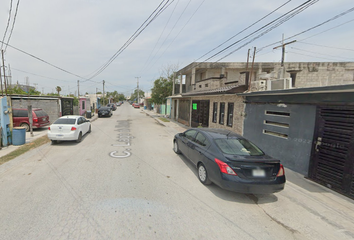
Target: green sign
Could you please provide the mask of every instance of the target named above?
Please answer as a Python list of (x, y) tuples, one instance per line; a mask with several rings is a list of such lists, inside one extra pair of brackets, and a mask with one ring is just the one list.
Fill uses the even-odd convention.
[(193, 103), (193, 110), (197, 110), (197, 103)]

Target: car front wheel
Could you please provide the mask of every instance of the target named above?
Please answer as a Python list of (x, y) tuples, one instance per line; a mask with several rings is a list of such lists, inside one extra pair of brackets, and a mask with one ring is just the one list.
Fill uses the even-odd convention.
[(200, 163), (198, 166), (198, 177), (201, 183), (203, 183), (205, 185), (210, 185), (211, 183), (211, 182), (208, 176), (207, 170), (203, 163)]

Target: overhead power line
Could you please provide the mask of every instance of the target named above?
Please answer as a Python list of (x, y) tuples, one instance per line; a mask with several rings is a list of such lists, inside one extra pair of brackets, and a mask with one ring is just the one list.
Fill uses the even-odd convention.
[(261, 31), (261, 30), (265, 30), (264, 31), (241, 46), (226, 55), (215, 62), (218, 62), (229, 56), (240, 49), (271, 31), (284, 23), (295, 16), (314, 4), (318, 2), (320, 0), (309, 0), (288, 12), (262, 27), (256, 31), (252, 33), (240, 40), (235, 42), (217, 53), (212, 56), (206, 60), (204, 61), (207, 61), (223, 52), (244, 40)]
[(69, 74), (77, 77), (82, 79), (86, 79), (76, 74), (70, 72), (53, 64), (50, 63), (40, 58), (35, 56), (35, 55), (28, 53), (22, 50), (10, 45), (11, 44), (7, 44), (2, 41), (0, 41), (1, 43), (5, 44), (5, 45), (10, 47), (27, 55), (51, 66), (60, 70)]
[[(345, 15), (353, 11), (354, 11), (354, 7), (350, 9), (335, 16), (325, 21), (310, 28), (294, 35), (283, 40), (288, 40), (300, 35), (301, 35), (314, 29), (324, 25), (325, 24), (329, 23), (329, 22), (344, 16)], [(263, 50), (264, 49), (280, 43), (278, 40), (277, 42), (267, 45), (258, 49), (257, 52), (257, 53)]]
[(168, 1), (163, 0), (155, 10), (136, 31), (127, 41), (111, 58), (92, 75), (92, 76), (88, 78), (91, 79), (95, 77), (104, 71), (121, 53), (139, 36), (156, 18), (172, 4), (174, 0), (166, 0)]
[[(17, 3), (14, 17), (12, 27), (8, 38), (7, 43), (8, 44), (11, 38), (15, 24), (18, 10), (19, 5), (20, 1), (21, 0), (18, 0)], [(5, 52), (6, 52), (7, 46), (6, 44), (5, 48)]]
[[(4, 35), (2, 40), (4, 43), (7, 33), (10, 23), (11, 18), (12, 6), (13, 4), (12, 3), (13, 1), (11, 0), (10, 2), (10, 6), (8, 18), (7, 25), (5, 29)], [(3, 48), (3, 44), (2, 42), (0, 50), (4, 49)]]
[(289, 0), (266, 15), (250, 25), (242, 30), (225, 41), (214, 48), (203, 55), (197, 59), (196, 58), (195, 62), (199, 60), (207, 55), (225, 44), (234, 38), (252, 27), (266, 18), (280, 9), (292, 1), (293, 0)]

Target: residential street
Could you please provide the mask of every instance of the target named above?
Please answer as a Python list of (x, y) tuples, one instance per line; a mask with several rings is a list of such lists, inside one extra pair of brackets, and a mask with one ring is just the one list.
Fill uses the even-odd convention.
[(81, 143), (71, 142), (63, 142), (53, 145), (47, 144), (0, 166), (0, 239), (8, 240), (27, 239), (213, 239), (313, 239), (325, 240), (340, 239), (354, 239), (354, 201), (327, 189), (304, 178), (298, 174), (286, 169), (287, 182), (283, 191), (275, 194), (265, 195), (238, 194), (221, 189), (215, 185), (205, 186), (198, 181), (196, 168), (184, 157), (175, 154), (172, 149), (173, 136), (184, 128), (174, 123), (163, 125), (140, 109), (135, 109), (126, 102), (116, 110), (111, 118), (100, 118), (92, 122), (92, 132), (84, 136)]

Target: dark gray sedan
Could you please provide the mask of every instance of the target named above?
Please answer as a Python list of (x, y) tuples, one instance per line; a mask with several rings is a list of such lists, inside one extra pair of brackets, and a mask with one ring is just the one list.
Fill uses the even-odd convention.
[(230, 131), (221, 129), (199, 128), (193, 128), (182, 133), (176, 134), (173, 141), (174, 147), (174, 152), (178, 154), (182, 153), (187, 158), (197, 167), (199, 180), (206, 185), (214, 183), (224, 189), (236, 192), (258, 194), (266, 194), (278, 192), (284, 189), (285, 181), (286, 183), (284, 168), (280, 161), (267, 155), (255, 145), (241, 136)]

